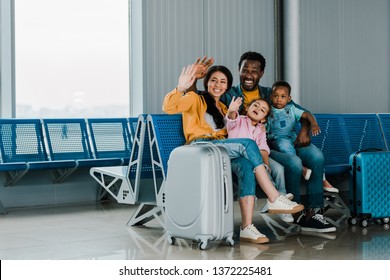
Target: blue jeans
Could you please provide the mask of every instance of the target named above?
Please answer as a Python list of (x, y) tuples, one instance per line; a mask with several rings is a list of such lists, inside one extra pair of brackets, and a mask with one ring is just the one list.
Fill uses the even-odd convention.
[(251, 162), (247, 159), (243, 157), (238, 157), (240, 158), (231, 159), (231, 164), (232, 172), (237, 176), (238, 182), (238, 197), (240, 198), (248, 196), (256, 196), (256, 183), (255, 176), (253, 172), (253, 166)]
[(272, 149), (281, 152), (292, 154), (296, 155), (296, 151), (295, 146), (292, 140), (290, 139), (282, 138), (278, 138), (273, 140), (268, 141), (268, 142), (270, 149)]
[(235, 138), (233, 139), (222, 139), (218, 140), (204, 139), (198, 139), (194, 140), (191, 144), (197, 142), (203, 142), (208, 141), (212, 143), (217, 146), (224, 147), (227, 151), (231, 160), (236, 158), (243, 157), (247, 159), (252, 163), (253, 167), (252, 172), (257, 167), (264, 164), (256, 142), (251, 139), (247, 138)]
[(287, 193), (285, 185), (285, 173), (283, 165), (282, 165), (273, 159), (271, 158), (269, 158), (269, 166), (271, 170), (271, 178), (276, 188), (280, 193), (285, 194)]
[(309, 208), (324, 208), (324, 201), (322, 184), (324, 167), (324, 157), (322, 151), (312, 144), (305, 147), (296, 147), (296, 155), (293, 155), (272, 150), (270, 156), (275, 160), (284, 166), (285, 174), (286, 190), (294, 194), (294, 200), (299, 203), (301, 202), (301, 196), (300, 191), (302, 171), (302, 166), (305, 166), (313, 171), (311, 176), (306, 185), (306, 192), (308, 196), (308, 201), (303, 204)]
[[(243, 157), (239, 157), (231, 160), (231, 164), (232, 172), (237, 176), (238, 182), (238, 196), (239, 198), (247, 196), (256, 196), (256, 188), (257, 184), (253, 170), (254, 167), (250, 161)], [(284, 167), (273, 159), (269, 158), (269, 165), (271, 169), (270, 179), (274, 184), (275, 188), (282, 194), (286, 194), (285, 180), (285, 176)]]
[(258, 147), (255, 141), (251, 139), (247, 138), (233, 138), (235, 139), (230, 139), (212, 140), (212, 143), (218, 146), (224, 147), (227, 151), (231, 160), (242, 156), (249, 160), (252, 164), (254, 166), (253, 171), (257, 167), (264, 164)]

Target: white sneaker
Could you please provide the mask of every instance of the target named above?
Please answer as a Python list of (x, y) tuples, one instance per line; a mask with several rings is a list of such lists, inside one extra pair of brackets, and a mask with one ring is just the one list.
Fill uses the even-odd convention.
[(268, 213), (273, 214), (291, 214), (296, 213), (303, 210), (304, 206), (293, 201), (291, 201), (283, 195), (279, 195), (274, 202), (269, 202), (271, 201), (267, 200), (268, 208)]
[[(268, 204), (266, 203), (262, 208), (260, 211), (260, 213), (267, 213), (268, 211)], [(284, 196), (291, 201), (292, 199), (293, 201), (294, 195), (291, 193), (287, 193), (289, 194), (285, 194)]]
[(254, 243), (268, 243), (269, 241), (269, 239), (263, 234), (261, 234), (253, 224), (251, 224), (244, 228), (245, 229), (240, 228), (240, 241), (244, 241)]
[(283, 221), (287, 223), (291, 223), (294, 222), (294, 219), (292, 215), (290, 214), (279, 214), (279, 216), (281, 219)]

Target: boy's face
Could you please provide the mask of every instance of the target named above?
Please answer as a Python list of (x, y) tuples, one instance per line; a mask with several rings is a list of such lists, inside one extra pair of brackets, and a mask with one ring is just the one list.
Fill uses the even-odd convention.
[(257, 100), (251, 104), (248, 108), (247, 113), (247, 117), (249, 117), (253, 122), (258, 123), (260, 122), (263, 123), (266, 121), (266, 118), (270, 110), (269, 106), (267, 102), (263, 100)]
[(288, 88), (283, 86), (274, 87), (271, 95), (271, 102), (274, 108), (280, 109), (284, 108), (291, 99), (291, 97), (289, 93)]
[(242, 88), (246, 91), (252, 91), (256, 89), (259, 82), (264, 73), (265, 72), (261, 70), (261, 65), (259, 61), (249, 60), (243, 60), (239, 72), (240, 81)]

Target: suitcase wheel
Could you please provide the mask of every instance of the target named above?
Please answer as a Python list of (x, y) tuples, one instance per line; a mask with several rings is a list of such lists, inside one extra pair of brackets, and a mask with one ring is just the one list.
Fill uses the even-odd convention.
[(167, 238), (168, 243), (171, 245), (175, 245), (176, 241), (176, 238), (172, 236), (172, 235), (167, 232), (166, 236)]
[(352, 225), (353, 226), (357, 224), (357, 218), (355, 217), (349, 217), (347, 221), (349, 225)]
[(232, 237), (227, 237), (226, 240), (226, 244), (232, 246), (234, 246), (234, 241)]
[(384, 218), (381, 219), (381, 220), (383, 224), (388, 224), (390, 220), (390, 218), (388, 217)]
[(368, 226), (368, 220), (366, 219), (361, 219), (359, 225), (360, 223), (360, 226), (364, 227), (364, 228)]
[(202, 250), (205, 250), (207, 248), (208, 242), (206, 241), (200, 241), (198, 244), (198, 248)]

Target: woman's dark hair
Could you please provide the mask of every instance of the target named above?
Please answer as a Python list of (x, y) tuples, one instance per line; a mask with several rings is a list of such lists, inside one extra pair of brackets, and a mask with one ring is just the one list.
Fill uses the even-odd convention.
[(221, 65), (217, 65), (209, 68), (203, 81), (204, 86), (205, 90), (202, 94), (204, 98), (207, 105), (207, 109), (206, 112), (212, 116), (217, 128), (221, 129), (225, 126), (224, 121), (224, 117), (221, 113), (216, 106), (216, 103), (214, 98), (209, 94), (208, 89), (208, 83), (211, 76), (214, 72), (218, 72), (218, 71), (224, 74), (227, 78), (227, 87), (226, 92), (231, 88), (233, 81), (233, 77), (230, 71), (227, 67)]

